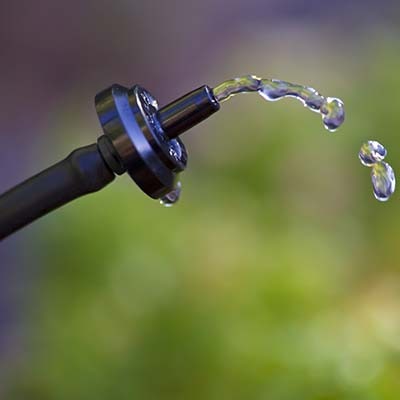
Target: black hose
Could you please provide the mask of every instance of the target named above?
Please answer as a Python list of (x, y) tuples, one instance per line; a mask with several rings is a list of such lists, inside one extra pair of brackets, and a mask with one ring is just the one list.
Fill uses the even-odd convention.
[(75, 150), (63, 160), (18, 185), (0, 196), (0, 240), (40, 217), (80, 196), (100, 190), (114, 179), (115, 175), (108, 167), (101, 155), (96, 144), (92, 144)]

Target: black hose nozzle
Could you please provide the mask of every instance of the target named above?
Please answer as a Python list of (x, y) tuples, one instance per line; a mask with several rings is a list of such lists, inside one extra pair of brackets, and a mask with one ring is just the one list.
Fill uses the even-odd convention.
[(100, 190), (114, 179), (116, 174), (127, 172), (143, 191), (152, 198), (159, 199), (171, 192), (175, 187), (178, 174), (185, 169), (187, 161), (187, 151), (178, 136), (214, 113), (219, 109), (219, 104), (208, 86), (203, 86), (191, 92), (159, 110), (157, 103), (150, 93), (139, 86), (128, 89), (118, 85), (113, 85), (97, 95), (95, 100), (96, 108), (104, 133), (99, 139), (98, 143), (75, 150), (67, 158), (29, 179), (0, 196), (0, 240), (22, 227), (53, 210), (80, 196)]

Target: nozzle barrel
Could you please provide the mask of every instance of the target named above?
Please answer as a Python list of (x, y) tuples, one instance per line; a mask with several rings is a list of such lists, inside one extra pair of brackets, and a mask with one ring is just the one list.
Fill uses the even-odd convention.
[(165, 134), (171, 139), (178, 137), (181, 134), (206, 119), (215, 112), (219, 110), (220, 106), (213, 93), (211, 88), (205, 85), (185, 95), (160, 109), (157, 114), (158, 120)]

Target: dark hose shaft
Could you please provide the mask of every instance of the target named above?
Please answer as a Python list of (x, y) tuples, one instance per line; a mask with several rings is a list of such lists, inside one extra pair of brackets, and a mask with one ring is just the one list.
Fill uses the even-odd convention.
[(99, 152), (97, 144), (93, 144), (75, 150), (65, 159), (27, 180), (0, 196), (0, 240), (33, 221), (53, 210), (83, 195), (100, 190), (116, 177), (108, 167)]

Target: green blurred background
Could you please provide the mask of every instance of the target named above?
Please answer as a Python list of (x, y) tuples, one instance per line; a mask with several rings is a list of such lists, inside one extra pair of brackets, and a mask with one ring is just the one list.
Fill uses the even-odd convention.
[(363, 140), (377, 139), (389, 149), (387, 158), (396, 171), (400, 171), (399, 102), (400, 82), (400, 7), (396, 1), (331, 2), (275, 0), (187, 1), (23, 1), (1, 2), (0, 41), (3, 55), (0, 69), (1, 105), (0, 192), (68, 154), (74, 148), (94, 141), (100, 132), (93, 105), (93, 96), (111, 83), (144, 85), (163, 104), (202, 84), (215, 85), (225, 79), (248, 73), (307, 84), (324, 94), (344, 99), (348, 120), (334, 135), (324, 130), (320, 118), (291, 99), (269, 104), (256, 95), (239, 96), (223, 106), (222, 111), (183, 137), (190, 154), (189, 165), (182, 178), (183, 190), (180, 204), (167, 210), (141, 193), (128, 177), (120, 178), (103, 191), (70, 204), (2, 242), (0, 249), (0, 397), (6, 399), (122, 399), (196, 399), (365, 400), (398, 399), (400, 390), (400, 279), (398, 236), (400, 218), (398, 193), (386, 204), (374, 200), (368, 169), (360, 165), (356, 155)]

